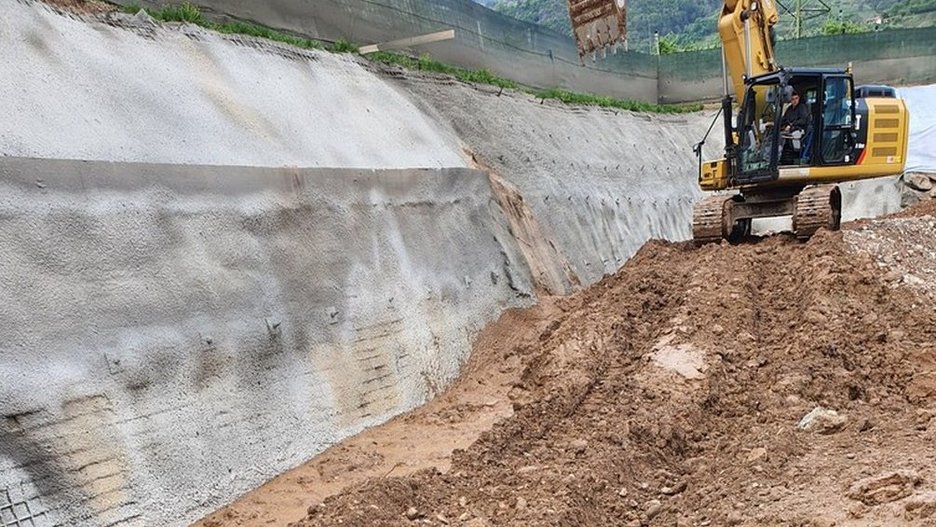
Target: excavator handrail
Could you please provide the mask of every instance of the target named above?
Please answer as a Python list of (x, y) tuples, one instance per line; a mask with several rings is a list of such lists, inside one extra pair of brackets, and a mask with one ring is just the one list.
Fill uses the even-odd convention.
[(698, 173), (701, 174), (702, 166), (702, 149), (707, 139), (714, 127), (724, 110), (724, 106), (720, 107), (703, 138), (693, 146), (693, 151), (696, 155), (698, 160)]

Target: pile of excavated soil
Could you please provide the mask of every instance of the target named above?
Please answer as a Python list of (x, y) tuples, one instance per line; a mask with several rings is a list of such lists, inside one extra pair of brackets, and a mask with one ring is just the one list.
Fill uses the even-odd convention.
[[(345, 472), (355, 484), (315, 505), (293, 526), (456, 525), (594, 526), (598, 525), (723, 526), (925, 525), (936, 519), (936, 335), (932, 302), (914, 282), (888, 279), (871, 241), (898, 253), (927, 240), (900, 238), (910, 230), (936, 235), (930, 216), (864, 223), (848, 233), (820, 233), (804, 244), (782, 235), (739, 246), (649, 243), (620, 271), (577, 295), (551, 301), (549, 316), (530, 322), (511, 312), (486, 333), (505, 337), (481, 339), (466, 375), (440, 400), (388, 424), (399, 436), (411, 425), (410, 451), (418, 459), (420, 444), (433, 451), (441, 449), (431, 429), (452, 430), (476, 418), (476, 407), (452, 405), (451, 400), (484, 389), (496, 409), (499, 395), (510, 399), (513, 408), (477, 440), (455, 450), (450, 460), (353, 479), (365, 460), (381, 461), (380, 429), (369, 431), (371, 457), (337, 448), (318, 458), (317, 476), (335, 486)], [(928, 249), (913, 264), (932, 266), (936, 260)], [(343, 454), (356, 463), (321, 465)], [(228, 523), (219, 515), (213, 525), (253, 523), (242, 518)]]
[(936, 300), (936, 231), (936, 217), (928, 215), (930, 202), (926, 202), (896, 218), (866, 222), (852, 230), (845, 233), (845, 239), (858, 251), (869, 255), (885, 272), (884, 280), (896, 284), (907, 284), (925, 292), (932, 300)]
[(932, 199), (928, 200), (922, 201), (912, 207), (889, 216), (890, 217), (896, 217), (900, 218), (911, 217), (936, 216), (936, 199)]

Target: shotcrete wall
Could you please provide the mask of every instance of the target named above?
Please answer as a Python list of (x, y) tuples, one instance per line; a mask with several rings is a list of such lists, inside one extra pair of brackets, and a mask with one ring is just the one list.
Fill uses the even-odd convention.
[[(540, 233), (558, 253), (556, 261), (566, 262), (574, 278), (587, 285), (616, 270), (650, 238), (681, 240), (691, 238), (691, 204), (702, 195), (697, 184), (697, 161), (691, 149), (704, 135), (716, 111), (683, 115), (637, 114), (631, 112), (569, 106), (553, 101), (538, 101), (517, 93), (502, 94), (465, 85), (442, 85), (402, 76), (393, 81), (412, 94), (419, 107), (435, 121), (452, 126), (470, 147), (475, 161), (507, 179), (523, 198), (530, 215), (542, 226)], [(706, 156), (717, 156), (723, 149), (717, 127), (705, 147)]]
[[(27, 2), (0, 3), (0, 45), (10, 53), (1, 66), (0, 187), (0, 430), (0, 498), (30, 512), (37, 525), (184, 525), (360, 429), (421, 403), (446, 385), (468, 354), (473, 334), (505, 308), (534, 302), (536, 293), (562, 293), (602, 275), (649, 236), (679, 237), (683, 226), (656, 209), (639, 210), (651, 187), (642, 183), (628, 204), (626, 183), (643, 172), (601, 165), (560, 183), (575, 170), (541, 174), (555, 200), (543, 210), (532, 174), (515, 184), (510, 170), (492, 176), (466, 168), (465, 143), (479, 142), (480, 157), (499, 163), (496, 151), (462, 126), (473, 108), (496, 96), (445, 80), (422, 78), (427, 89), (447, 89), (464, 117), (446, 122), (426, 100), (360, 66), (356, 58), (304, 51), (239, 37), (224, 37), (192, 27), (161, 27), (123, 17), (87, 20)], [(484, 112), (506, 147), (510, 126), (522, 127), (525, 139), (511, 147), (534, 153), (534, 135), (570, 130), (565, 117), (577, 119), (576, 127), (614, 130), (646, 121), (633, 114), (545, 106), (527, 95), (506, 95), (525, 110), (519, 121)], [(636, 148), (630, 143), (610, 141), (606, 145), (578, 143), (564, 154), (580, 168), (596, 150), (609, 159)], [(563, 203), (566, 191), (607, 202), (585, 214)], [(626, 213), (610, 221), (612, 193)], [(70, 157), (106, 161), (59, 161), (39, 158)], [(274, 165), (326, 165), (318, 170)], [(228, 160), (258, 167), (217, 166)], [(399, 170), (353, 169), (354, 164)], [(539, 213), (554, 215), (545, 226)], [(444, 91), (434, 101), (445, 107)]]
[(174, 29), (143, 22), (123, 14), (89, 22), (41, 3), (0, 1), (0, 47), (3, 51), (0, 72), (0, 141), (4, 155), (71, 159), (261, 166), (299, 166), (404, 168), (466, 166), (453, 133), (426, 119), (407, 98), (364, 69), (352, 56), (305, 50), (240, 36), (223, 36), (188, 25)]
[(484, 172), (465, 169), (383, 171), (182, 166), (2, 158), (0, 170), (0, 374), (0, 486), (42, 518), (36, 525), (183, 525), (353, 433), (424, 402), (456, 376), (477, 331), (505, 308), (531, 302), (532, 285)]

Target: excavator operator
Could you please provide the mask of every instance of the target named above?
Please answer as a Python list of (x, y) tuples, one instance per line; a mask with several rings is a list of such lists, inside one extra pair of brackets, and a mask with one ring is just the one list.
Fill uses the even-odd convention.
[(785, 111), (781, 119), (781, 128), (783, 141), (781, 150), (780, 161), (782, 165), (788, 165), (799, 164), (801, 158), (804, 154), (804, 141), (806, 141), (812, 118), (812, 114), (808, 104), (802, 101), (799, 93), (795, 91), (790, 95), (790, 104)]
[(781, 120), (781, 126), (783, 131), (789, 133), (796, 130), (805, 131), (809, 124), (811, 119), (811, 113), (808, 104), (800, 101), (800, 95), (796, 92), (791, 93), (791, 104), (786, 110)]

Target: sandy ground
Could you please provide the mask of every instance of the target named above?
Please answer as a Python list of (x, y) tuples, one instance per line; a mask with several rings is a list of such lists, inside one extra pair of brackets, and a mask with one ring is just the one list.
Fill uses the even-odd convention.
[[(417, 411), (402, 415), (381, 426), (368, 430), (333, 447), (309, 462), (277, 478), (195, 525), (206, 527), (225, 525), (284, 525), (305, 515), (309, 506), (315, 504), (353, 484), (373, 479), (401, 477), (425, 469), (449, 470), (451, 463), (451, 455), (454, 450), (468, 448), (482, 433), (491, 429), (495, 423), (513, 415), (509, 392), (525, 366), (521, 356), (515, 354), (506, 358), (499, 355), (475, 354), (466, 366), (459, 382), (450, 389)], [(475, 346), (480, 349), (496, 350), (535, 347), (538, 338), (561, 313), (558, 298), (544, 298), (535, 308), (510, 310), (478, 337)]]
[[(932, 324), (933, 300), (924, 280), (909, 278), (915, 269), (932, 269), (936, 261), (931, 242), (936, 231), (931, 205), (926, 204), (900, 217), (851, 224), (841, 233), (821, 232), (806, 244), (781, 235), (734, 246), (650, 243), (617, 273), (577, 295), (549, 299), (534, 309), (509, 312), (482, 334), (466, 372), (447, 393), (426, 406), (345, 442), (197, 524), (206, 527), (234, 525), (532, 525), (830, 526), (931, 525), (936, 521), (936, 405), (936, 329)], [(888, 264), (882, 249), (890, 258), (914, 269)]]

